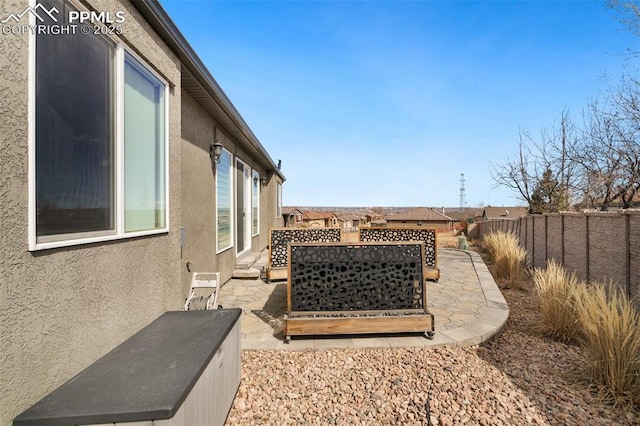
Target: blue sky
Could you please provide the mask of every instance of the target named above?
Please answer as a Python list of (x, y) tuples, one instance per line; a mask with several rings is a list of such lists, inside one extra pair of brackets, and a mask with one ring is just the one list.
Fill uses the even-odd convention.
[(494, 187), (490, 172), (490, 162), (501, 162), (514, 153), (521, 128), (536, 136), (543, 127), (550, 128), (565, 108), (578, 120), (587, 100), (605, 88), (603, 75), (615, 81), (634, 59), (624, 54), (628, 48), (637, 50), (638, 40), (617, 21), (619, 16), (600, 1), (193, 1), (164, 0), (160, 1), (275, 162), (280, 159), (287, 180), (283, 188), (284, 205), (307, 206), (460, 206), (461, 172), (465, 177), (465, 206), (521, 204), (509, 190)]

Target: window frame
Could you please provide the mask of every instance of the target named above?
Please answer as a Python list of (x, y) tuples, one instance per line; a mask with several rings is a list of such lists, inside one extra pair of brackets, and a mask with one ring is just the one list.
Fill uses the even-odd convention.
[[(258, 236), (260, 233), (260, 195), (261, 177), (260, 173), (256, 170), (252, 168), (252, 174), (251, 207), (251, 234), (252, 238)], [(256, 221), (255, 231), (254, 229), (254, 218)], [(254, 216), (254, 207), (255, 209), (255, 219)], [(253, 193), (255, 188), (255, 194)]]
[(234, 172), (236, 169), (234, 165), (235, 156), (230, 151), (223, 147), (222, 154), (229, 154), (229, 167), (228, 171), (229, 175), (229, 218), (229, 236), (230, 242), (228, 246), (221, 248), (219, 246), (219, 207), (218, 174), (221, 169), (220, 164), (216, 164), (215, 188), (215, 237), (216, 255), (235, 247), (235, 224), (234, 219), (236, 203), (234, 201), (235, 195)]
[(282, 183), (277, 181), (276, 186), (276, 207), (275, 205), (276, 211), (276, 218), (281, 218), (282, 216)]
[[(163, 77), (121, 39), (114, 35), (100, 35), (115, 45), (113, 83), (115, 87), (113, 100), (114, 116), (113, 130), (114, 134), (113, 148), (114, 152), (114, 226), (112, 230), (104, 231), (53, 235), (43, 239), (49, 241), (39, 241), (37, 236), (36, 185), (36, 40), (36, 33), (31, 31), (28, 38), (28, 251), (34, 251), (73, 246), (168, 233), (170, 228), (170, 200), (169, 196), (170, 176), (169, 144), (170, 124), (169, 118), (170, 108), (170, 93), (168, 81)], [(124, 209), (124, 93), (125, 52), (137, 60), (142, 67), (164, 85), (164, 175), (165, 225), (161, 228), (139, 231), (125, 232)], [(74, 7), (81, 11), (87, 9), (73, 0), (66, 0)], [(35, 25), (35, 17), (30, 13), (30, 24)], [(83, 37), (87, 35), (77, 35)]]

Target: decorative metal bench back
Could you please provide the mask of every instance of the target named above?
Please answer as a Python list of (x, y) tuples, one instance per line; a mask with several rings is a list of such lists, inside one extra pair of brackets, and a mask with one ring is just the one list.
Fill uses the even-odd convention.
[(413, 228), (391, 227), (373, 227), (369, 228), (360, 228), (360, 242), (380, 242), (403, 241), (420, 241), (425, 243), (425, 263), (427, 267), (437, 267), (436, 230), (427, 228)]
[(299, 242), (310, 242), (314, 243), (321, 242), (341, 242), (341, 228), (284, 228), (282, 229), (271, 229), (270, 234), (270, 246), (269, 268), (279, 268), (287, 266), (287, 247), (288, 243)]
[(424, 243), (414, 243), (314, 244), (291, 243), (290, 248), (289, 283), (290, 312), (330, 312), (337, 313), (346, 311), (352, 314), (359, 311), (396, 311), (421, 312), (426, 311), (426, 301), (423, 256)]

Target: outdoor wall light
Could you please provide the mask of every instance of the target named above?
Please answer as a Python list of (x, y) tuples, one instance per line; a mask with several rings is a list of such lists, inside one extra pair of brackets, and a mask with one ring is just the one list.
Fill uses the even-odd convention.
[(221, 144), (219, 140), (216, 140), (215, 143), (210, 145), (209, 154), (211, 159), (213, 159), (216, 164), (220, 162), (220, 159), (223, 147), (222, 142)]
[[(266, 176), (262, 176), (260, 179), (260, 182), (262, 186), (266, 186), (267, 184), (267, 178)], [(256, 185), (258, 184), (258, 178), (257, 176), (253, 178), (253, 182), (255, 186)]]

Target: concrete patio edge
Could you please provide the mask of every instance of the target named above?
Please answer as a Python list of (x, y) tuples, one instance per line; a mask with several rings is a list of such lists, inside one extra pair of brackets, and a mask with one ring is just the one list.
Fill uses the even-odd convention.
[[(480, 255), (475, 251), (446, 248), (445, 252), (457, 253), (454, 257), (446, 257), (443, 263), (459, 261), (467, 267), (449, 263), (446, 264), (447, 273), (441, 276), (439, 294), (446, 299), (431, 303), (445, 303), (438, 306), (439, 312), (435, 313), (435, 336), (430, 340), (421, 335), (410, 334), (342, 336), (308, 336), (285, 343), (282, 334), (276, 336), (270, 323), (279, 319), (273, 310), (267, 309), (266, 300), (271, 304), (276, 303), (275, 299), (283, 298), (280, 304), (284, 303), (283, 288), (280, 287), (278, 296), (274, 298), (273, 292), (276, 284), (265, 284), (251, 280), (232, 280), (237, 286), (222, 303), (225, 307), (234, 306), (243, 308), (243, 319), (252, 322), (244, 326), (241, 346), (241, 350), (314, 350), (356, 348), (431, 347), (447, 345), (461, 347), (478, 345), (491, 340), (503, 332), (507, 325), (509, 316), (509, 308), (498, 286)], [(470, 285), (476, 288), (475, 293), (465, 293)], [(459, 324), (452, 327), (446, 325), (451, 323), (454, 316)], [(227, 283), (221, 287), (222, 294), (229, 288)], [(455, 315), (442, 314), (450, 308)], [(461, 286), (452, 292), (450, 286)], [(263, 315), (260, 321), (256, 315)]]
[(483, 312), (478, 315), (475, 321), (464, 326), (453, 329), (443, 331), (438, 333), (443, 341), (442, 344), (447, 344), (462, 347), (477, 345), (488, 341), (498, 336), (503, 332), (507, 325), (509, 316), (509, 308), (498, 286), (489, 271), (485, 263), (477, 252), (465, 250), (456, 250), (465, 253), (469, 256), (478, 277), (479, 282), (485, 296), (487, 305)]

